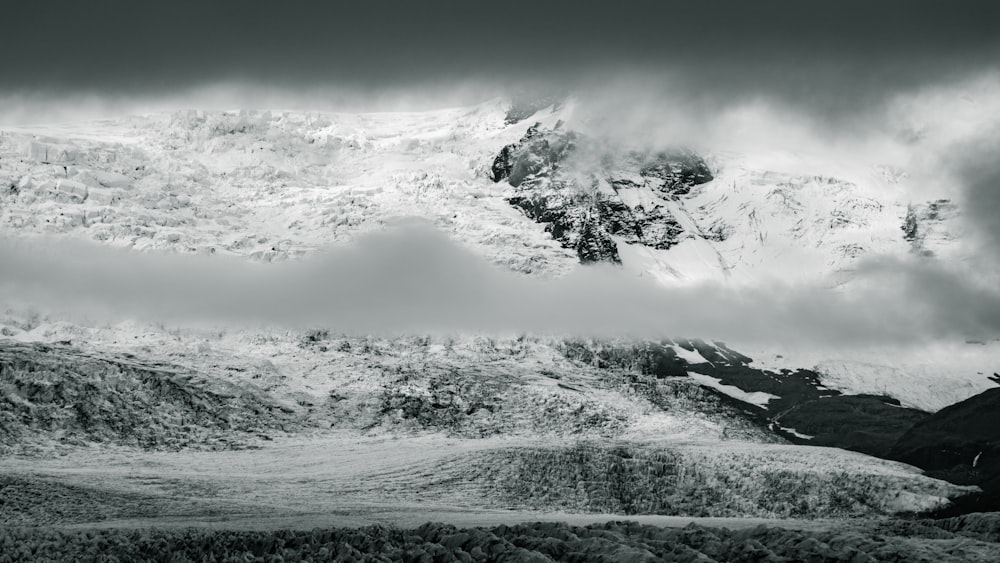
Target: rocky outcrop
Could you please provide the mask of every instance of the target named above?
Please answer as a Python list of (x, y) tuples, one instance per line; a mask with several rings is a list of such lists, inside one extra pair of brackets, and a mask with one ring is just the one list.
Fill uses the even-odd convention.
[(588, 198), (586, 194), (574, 198), (572, 194), (558, 193), (548, 195), (536, 194), (510, 197), (508, 201), (532, 219), (546, 225), (546, 230), (565, 247), (574, 249), (581, 263), (600, 262), (620, 262), (616, 244), (612, 236), (624, 230), (630, 230), (634, 234), (635, 225), (630, 221), (626, 223), (618, 221), (607, 223), (603, 220), (615, 212), (611, 208), (611, 203), (599, 196)]
[(661, 152), (647, 159), (645, 164), (640, 170), (640, 176), (650, 179), (655, 178), (662, 180), (659, 190), (673, 195), (683, 195), (688, 193), (692, 186), (712, 181), (713, 177), (704, 161), (695, 154), (688, 152), (681, 152), (670, 154)]
[(576, 147), (577, 134), (560, 129), (559, 123), (553, 130), (541, 130), (541, 124), (536, 124), (530, 127), (519, 142), (504, 147), (494, 160), (491, 170), (494, 182), (506, 180), (513, 186), (518, 187), (526, 180), (535, 180), (539, 178), (548, 178), (554, 175), (560, 165)]
[[(530, 218), (546, 225), (546, 230), (565, 247), (574, 249), (582, 263), (597, 262), (620, 263), (616, 237), (628, 244), (640, 244), (662, 250), (668, 249), (679, 242), (684, 230), (665, 204), (668, 200), (688, 194), (693, 186), (712, 180), (711, 173), (702, 158), (689, 152), (642, 154), (634, 152), (618, 154), (600, 150), (593, 140), (562, 128), (561, 123), (546, 131), (538, 124), (531, 127), (519, 142), (503, 147), (491, 163), (490, 176), (495, 182), (506, 181), (515, 189), (508, 201)], [(624, 192), (633, 197), (623, 197)], [(647, 197), (637, 197), (640, 192)]]

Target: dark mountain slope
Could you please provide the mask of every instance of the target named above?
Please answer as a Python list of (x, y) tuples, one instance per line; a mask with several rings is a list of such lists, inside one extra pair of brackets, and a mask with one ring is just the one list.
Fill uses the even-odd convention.
[(959, 500), (949, 512), (1000, 511), (1000, 388), (993, 388), (959, 403), (949, 406), (914, 426), (902, 436), (889, 453), (889, 457), (923, 468), (932, 476), (960, 484), (973, 484), (981, 487), (984, 492)]

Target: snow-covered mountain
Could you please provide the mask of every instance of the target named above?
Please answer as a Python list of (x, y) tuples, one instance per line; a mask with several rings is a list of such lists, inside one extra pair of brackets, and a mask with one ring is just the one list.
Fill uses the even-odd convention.
[[(410, 216), (424, 217), (458, 243), (499, 266), (534, 277), (559, 277), (590, 261), (620, 263), (623, 270), (674, 288), (706, 282), (764, 287), (776, 280), (851, 290), (856, 266), (868, 257), (921, 257), (947, 264), (967, 261), (961, 208), (946, 199), (912, 202), (906, 174), (889, 166), (860, 164), (812, 154), (773, 151), (696, 153), (685, 147), (624, 146), (602, 138), (572, 101), (541, 107), (495, 100), (478, 106), (418, 113), (332, 114), (289, 112), (179, 112), (92, 123), (6, 129), (0, 136), (0, 233), (11, 238), (47, 236), (83, 240), (145, 252), (245, 257), (254, 262), (298, 260), (330, 245), (344, 244)], [(813, 356), (774, 349), (752, 354), (761, 367), (792, 368), (851, 363), (905, 368), (908, 357), (888, 358), (875, 354), (846, 357)], [(936, 364), (960, 381), (981, 380), (995, 369), (988, 361), (993, 342), (957, 351), (968, 360), (957, 369), (953, 351), (908, 360), (925, 371)], [(927, 400), (899, 396), (915, 405)], [(855, 369), (853, 380), (872, 369)], [(830, 385), (848, 379), (832, 375)]]
[[(857, 266), (867, 257), (917, 257), (921, 260), (966, 260), (961, 208), (945, 197), (911, 202), (903, 171), (788, 152), (711, 152), (702, 148), (631, 146), (602, 138), (572, 101), (524, 108), (497, 99), (477, 106), (419, 113), (333, 114), (272, 111), (184, 111), (92, 123), (11, 128), (0, 132), (0, 237), (84, 240), (141, 253), (228, 256), (256, 263), (294, 262), (411, 217), (424, 217), (456, 242), (495, 265), (532, 278), (558, 278), (595, 261), (660, 284), (664, 292), (709, 281), (738, 288), (778, 279), (852, 291)], [(537, 336), (371, 337), (279, 328), (240, 329), (170, 326), (147, 319), (113, 324), (36, 311), (30, 304), (0, 300), (7, 308), (0, 320), (0, 364), (0, 402), (7, 415), (2, 444), (13, 451), (51, 454), (67, 444), (150, 449), (190, 448), (200, 439), (214, 448), (258, 447), (263, 441), (305, 435), (322, 438), (328, 429), (368, 436), (430, 434), (460, 440), (456, 457), (473, 443), (483, 471), (468, 479), (509, 494), (524, 475), (493, 467), (526, 467), (525, 457), (547, 457), (490, 440), (526, 439), (564, 466), (565, 456), (631, 459), (631, 454), (561, 450), (565, 437), (657, 445), (692, 467), (713, 467), (691, 481), (697, 495), (715, 495), (731, 466), (707, 449), (733, 452), (748, 466), (801, 455), (793, 474), (821, 475), (814, 452), (839, 471), (870, 476), (849, 500), (875, 494), (874, 504), (849, 505), (843, 515), (935, 508), (966, 490), (924, 479), (914, 469), (840, 450), (800, 449), (789, 444), (831, 446), (886, 457), (902, 435), (932, 412), (990, 389), (998, 343), (968, 343), (901, 358), (870, 352), (833, 357), (779, 349), (748, 350), (701, 335), (651, 342)], [(758, 504), (763, 481), (775, 486), (774, 476), (754, 473), (743, 487), (747, 513), (767, 516), (796, 514), (794, 507)], [(539, 509), (622, 506), (573, 495), (555, 498), (509, 497), (511, 504)], [(823, 500), (844, 480), (821, 477), (803, 486)], [(148, 412), (157, 412), (160, 434), (131, 431), (137, 424), (151, 429)], [(455, 468), (446, 459), (428, 472)]]
[[(505, 103), (499, 100), (473, 107), (422, 113), (318, 114), (287, 112), (179, 112), (95, 123), (8, 129), (0, 139), (0, 174), (5, 185), (1, 227), (7, 235), (59, 234), (135, 249), (235, 254), (269, 262), (303, 255), (322, 245), (346, 241), (400, 216), (423, 216), (493, 261), (521, 272), (559, 274), (578, 261), (572, 249), (562, 248), (569, 231), (591, 228), (609, 232), (608, 255), (633, 271), (671, 282), (706, 279), (746, 279), (762, 273), (783, 277), (826, 279), (867, 255), (949, 251), (961, 237), (961, 212), (950, 201), (910, 201), (901, 185), (908, 181), (903, 173), (887, 167), (860, 167), (791, 153), (735, 154), (644, 153), (637, 147), (608, 147), (592, 134), (575, 132), (572, 103), (548, 108), (510, 124)], [(590, 223), (574, 218), (569, 229), (548, 220), (537, 226), (539, 194), (546, 189), (563, 198), (591, 198), (599, 201)], [(587, 210), (575, 202), (572, 216)]]

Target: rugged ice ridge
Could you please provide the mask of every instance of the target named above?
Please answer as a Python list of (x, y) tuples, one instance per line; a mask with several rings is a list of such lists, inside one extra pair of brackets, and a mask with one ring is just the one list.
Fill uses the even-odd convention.
[(56, 234), (141, 250), (235, 254), (266, 262), (301, 257), (324, 245), (344, 242), (402, 216), (422, 215), (489, 260), (521, 272), (556, 276), (571, 270), (580, 259), (619, 262), (628, 270), (672, 284), (710, 279), (740, 281), (774, 278), (849, 281), (854, 263), (868, 255), (904, 255), (912, 251), (950, 257), (961, 244), (961, 211), (948, 201), (910, 201), (905, 194), (906, 175), (889, 167), (854, 166), (797, 153), (706, 153), (605, 146), (596, 132), (576, 128), (574, 103), (546, 107), (516, 121), (508, 118), (509, 105), (499, 99), (479, 106), (429, 112), (348, 115), (286, 112), (180, 112), (85, 124), (15, 128), (0, 133), (0, 232), (13, 236)]
[(504, 126), (505, 104), (497, 102), (475, 107), (424, 113), (351, 115), (280, 112), (182, 112), (83, 125), (39, 127), (4, 131), (0, 138), (0, 179), (3, 183), (0, 228), (6, 235), (25, 236), (44, 234), (86, 239), (136, 250), (238, 255), (261, 261), (278, 261), (297, 258), (325, 245), (345, 242), (403, 216), (422, 216), (493, 261), (517, 270), (557, 274), (573, 267), (572, 255), (524, 220), (503, 200), (501, 191), (483, 175), (493, 152), (523, 135), (519, 125)]

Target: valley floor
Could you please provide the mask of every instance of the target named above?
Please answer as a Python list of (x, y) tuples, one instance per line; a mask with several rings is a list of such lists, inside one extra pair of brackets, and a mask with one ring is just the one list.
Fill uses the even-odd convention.
[[(54, 457), (12, 456), (0, 459), (0, 489), (4, 494), (0, 522), (6, 525), (105, 526), (198, 526), (236, 528), (302, 528), (380, 524), (410, 526), (431, 520), (464, 525), (498, 525), (530, 520), (554, 520), (585, 524), (625, 517), (660, 526), (686, 525), (691, 522), (740, 527), (766, 522), (797, 528), (822, 528), (823, 517), (878, 516), (935, 504), (963, 489), (922, 476), (910, 467), (836, 449), (738, 443), (579, 441), (510, 437), (474, 440), (438, 436), (363, 436), (346, 432), (322, 438), (293, 438), (255, 444), (244, 450), (159, 452), (120, 448), (77, 448)], [(760, 468), (771, 465), (781, 468), (770, 473)]]
[[(503, 446), (508, 440), (455, 440), (430, 436), (404, 439), (364, 439), (346, 437), (299, 441), (239, 451), (197, 452), (76, 451), (53, 459), (19, 458), (0, 460), (0, 479), (8, 479), (6, 493), (12, 493), (17, 479), (19, 488), (38, 487), (39, 497), (30, 499), (33, 506), (19, 515), (11, 514), (15, 500), (8, 498), (4, 523), (43, 524), (71, 527), (160, 527), (193, 526), (232, 529), (312, 528), (319, 526), (361, 526), (379, 524), (414, 526), (430, 520), (460, 525), (491, 526), (532, 520), (565, 522), (582, 525), (624, 518), (616, 514), (486, 508), (472, 481), (456, 482), (457, 461), (477, 452)], [(660, 526), (682, 526), (692, 522), (741, 528), (766, 521), (787, 526), (821, 527), (822, 522), (786, 519), (685, 517), (660, 515), (631, 515), (629, 519)], [(69, 513), (62, 504), (73, 504), (79, 509)]]
[[(365, 435), (343, 431), (319, 438), (287, 438), (252, 444), (241, 450), (160, 452), (120, 447), (81, 447), (43, 456), (0, 457), (0, 551), (4, 561), (109, 560), (205, 560), (271, 561), (276, 555), (288, 560), (419, 560), (426, 555), (442, 561), (512, 560), (517, 561), (731, 561), (758, 560), (793, 561), (819, 557), (832, 561), (990, 561), (998, 549), (1000, 522), (994, 513), (934, 521), (878, 514), (883, 489), (927, 495), (955, 493), (952, 486), (925, 478), (907, 466), (887, 462), (874, 469), (867, 456), (833, 449), (774, 444), (597, 441), (577, 442), (509, 437), (470, 440), (433, 435)], [(717, 459), (735, 460), (725, 467), (735, 480), (715, 484), (723, 495), (750, 502), (762, 475), (739, 479), (747, 471), (735, 461), (753, 451), (753, 467), (774, 463), (804, 485), (815, 505), (797, 518), (774, 518), (774, 505), (759, 500), (742, 506), (767, 517), (670, 515), (665, 505), (645, 505), (634, 495), (649, 489), (671, 502), (690, 495), (722, 515), (741, 506), (731, 500), (704, 496), (718, 476), (681, 475), (691, 468), (680, 461), (654, 479), (643, 477), (672, 456), (701, 456), (698, 466), (711, 467), (709, 449)], [(852, 473), (851, 484), (829, 479), (839, 468)], [(587, 482), (578, 472), (592, 469), (602, 474), (597, 483)], [(694, 514), (700, 507), (692, 503), (676, 505), (678, 513)], [(768, 500), (780, 500), (773, 487), (759, 490)], [(829, 506), (819, 499), (841, 491)], [(642, 513), (643, 505), (663, 513)], [(818, 517), (827, 509), (832, 518)]]

